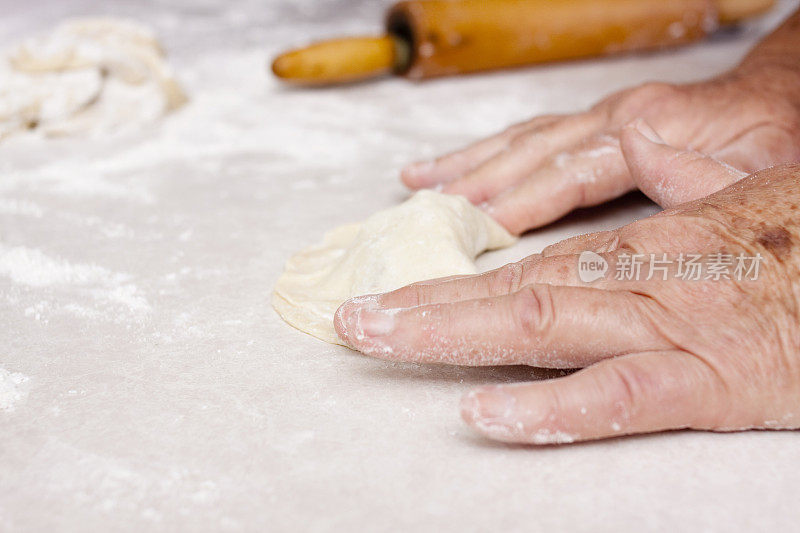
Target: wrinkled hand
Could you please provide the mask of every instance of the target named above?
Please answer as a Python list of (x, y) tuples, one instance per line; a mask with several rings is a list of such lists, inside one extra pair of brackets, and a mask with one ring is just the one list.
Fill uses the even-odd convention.
[[(566, 442), (681, 428), (720, 430), (800, 427), (800, 326), (798, 322), (800, 249), (800, 165), (771, 168), (747, 177), (709, 197), (686, 203), (613, 231), (584, 235), (558, 243), (538, 254), (483, 275), (449, 278), (419, 283), (389, 293), (352, 299), (338, 309), (334, 325), (342, 339), (365, 354), (389, 360), (475, 365), (521, 364), (561, 368), (588, 367), (565, 377), (541, 382), (477, 388), (462, 398), (462, 417), (487, 437), (508, 441), (534, 443)], [(632, 126), (622, 131), (622, 144), (634, 179), (641, 183), (649, 175), (677, 175), (720, 183), (738, 180), (738, 173), (724, 165), (650, 141)], [(702, 253), (705, 262), (702, 279), (694, 281), (679, 278), (675, 260), (667, 272), (646, 280), (651, 254), (676, 260), (681, 254)], [(715, 253), (763, 259), (755, 277), (706, 279)], [(590, 284), (579, 281), (578, 253), (594, 250), (610, 264), (607, 276)], [(616, 279), (625, 254), (645, 254), (638, 279)]]
[[(745, 71), (741, 68), (715, 80), (687, 85), (651, 83), (610, 96), (585, 113), (572, 115), (544, 116), (513, 126), (504, 132), (432, 162), (417, 163), (404, 169), (401, 179), (412, 189), (440, 186), (444, 192), (463, 195), (483, 207), (510, 231), (517, 234), (553, 221), (576, 208), (599, 204), (637, 188), (664, 207), (705, 196), (756, 170), (800, 159), (800, 111), (787, 97), (781, 81), (759, 72)], [(661, 136), (669, 145), (706, 154), (741, 171), (723, 176), (726, 181), (720, 182), (688, 166), (689, 174), (652, 172), (636, 175), (630, 173), (620, 150), (620, 134), (624, 125), (640, 120), (639, 127), (652, 141), (659, 141)]]

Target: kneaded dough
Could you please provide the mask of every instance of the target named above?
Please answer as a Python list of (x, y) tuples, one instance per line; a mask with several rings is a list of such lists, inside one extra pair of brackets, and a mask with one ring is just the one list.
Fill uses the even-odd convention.
[(285, 321), (298, 329), (331, 343), (343, 344), (336, 334), (333, 324), (334, 313), (343, 302), (351, 297), (390, 291), (414, 282), (445, 276), (478, 273), (474, 259), (484, 251), (510, 246), (516, 240), (502, 226), (462, 197), (423, 190), (402, 204), (376, 213), (362, 223), (342, 226), (327, 233), (322, 243), (297, 253), (288, 260), (284, 272), (276, 284), (272, 300), (273, 306)]
[(187, 99), (165, 61), (163, 51), (154, 35), (149, 29), (129, 20), (109, 18), (88, 18), (67, 20), (48, 33), (28, 39), (6, 51), (0, 58), (0, 139), (11, 134), (32, 130), (49, 136), (82, 133), (101, 133), (151, 122), (184, 103)]

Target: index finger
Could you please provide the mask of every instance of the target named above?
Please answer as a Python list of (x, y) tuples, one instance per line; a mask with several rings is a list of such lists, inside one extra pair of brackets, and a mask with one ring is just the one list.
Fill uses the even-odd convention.
[(337, 311), (335, 326), (338, 334), (350, 346), (368, 355), (398, 361), (434, 362), (477, 366), (503, 364), (529, 364), (543, 367), (560, 368), (582, 367), (605, 358), (626, 353), (668, 349), (673, 347), (654, 326), (658, 309), (648, 297), (621, 290), (612, 291), (582, 287), (567, 287), (533, 283), (509, 295), (397, 309), (384, 309), (368, 306)]
[(521, 133), (541, 127), (556, 121), (560, 117), (555, 115), (547, 115), (535, 118), (529, 121), (511, 126), (502, 132), (471, 144), (465, 148), (440, 157), (432, 161), (420, 161), (406, 166), (401, 172), (401, 178), (405, 185), (412, 189), (431, 187), (452, 181), (471, 171), (497, 154), (506, 149), (514, 138)]

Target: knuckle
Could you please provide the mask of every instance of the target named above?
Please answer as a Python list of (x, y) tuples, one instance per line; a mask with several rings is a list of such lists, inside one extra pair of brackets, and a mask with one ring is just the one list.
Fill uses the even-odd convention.
[(514, 320), (525, 339), (542, 339), (553, 324), (554, 316), (553, 301), (551, 291), (548, 285), (529, 285), (516, 292), (514, 310)]
[(538, 132), (521, 132), (511, 138), (508, 144), (510, 150), (519, 150), (529, 146), (541, 137)]
[(516, 123), (509, 126), (502, 132), (502, 135), (512, 138), (516, 137), (531, 127), (528, 122), (522, 122), (520, 123)]
[(622, 254), (643, 254), (651, 248), (644, 240), (642, 232), (635, 230), (626, 230), (622, 228), (616, 240), (616, 245), (612, 251)]
[(536, 406), (536, 411), (540, 414), (539, 425), (545, 427), (551, 427), (555, 426), (568, 414), (568, 410), (574, 402), (568, 396), (569, 392), (563, 388), (559, 387), (550, 387), (542, 402)]
[(522, 284), (525, 269), (522, 262), (515, 262), (503, 266), (498, 269), (496, 274), (493, 279), (493, 285), (491, 289), (492, 294), (511, 294), (518, 291)]
[(649, 99), (660, 98), (673, 95), (677, 92), (677, 88), (672, 84), (664, 82), (652, 81), (644, 83), (634, 90), (641, 97)]
[(616, 251), (634, 254), (665, 253), (679, 253), (705, 249), (717, 242), (722, 243), (718, 239), (714, 239), (712, 233), (705, 230), (698, 216), (688, 216), (676, 211), (664, 211), (659, 214), (644, 218), (617, 229)]
[(576, 249), (573, 244), (581, 242), (579, 236), (570, 238), (548, 245), (542, 249), (541, 254), (542, 257), (549, 257), (571, 253)]
[(402, 291), (399, 298), (400, 302), (399, 303), (405, 307), (415, 307), (427, 304), (429, 299), (427, 288), (423, 285), (418, 283), (414, 283), (402, 289), (398, 292)]
[[(800, 129), (800, 109), (791, 102), (784, 98), (777, 98), (767, 95), (755, 94), (751, 93), (751, 97), (746, 100), (745, 108), (742, 112), (751, 117), (753, 122), (757, 124), (761, 124), (766, 123), (776, 125), (794, 133), (798, 133)], [(743, 104), (739, 103), (741, 110)]]
[(510, 137), (516, 137), (526, 132), (529, 132), (535, 129), (560, 118), (560, 115), (550, 114), (546, 114), (537, 116), (529, 120), (513, 124), (506, 128), (502, 133), (502, 135)]
[[(725, 385), (720, 382), (718, 376), (704, 364), (692, 365), (671, 376), (653, 372), (649, 367), (631, 360), (608, 361), (611, 379), (605, 380), (604, 388), (607, 400), (612, 407), (612, 416), (616, 422), (625, 425), (648, 419), (654, 410), (663, 406), (670, 406), (686, 426), (696, 428), (715, 428), (724, 426), (730, 407), (727, 401), (717, 401), (721, 398), (726, 398)], [(702, 405), (696, 405), (699, 397), (703, 398)]]
[(610, 118), (612, 122), (621, 126), (636, 117), (651, 115), (658, 112), (665, 103), (672, 101), (680, 95), (680, 89), (674, 85), (662, 82), (648, 82), (622, 94), (616, 100), (611, 102), (610, 111)]
[(793, 107), (786, 115), (788, 118), (788, 124), (787, 128), (791, 136), (795, 142), (794, 146), (800, 151), (800, 107)]
[(608, 392), (614, 408), (614, 415), (625, 422), (629, 422), (631, 418), (639, 412), (643, 399), (659, 395), (658, 384), (648, 373), (634, 364), (622, 364), (622, 362), (614, 362), (609, 365), (613, 378)]
[(769, 111), (766, 119), (767, 125), (760, 128), (764, 150), (770, 157), (757, 168), (796, 161), (800, 158), (800, 109), (791, 106), (779, 107)]
[(618, 248), (620, 243), (619, 232), (616, 230), (607, 230), (594, 233), (572, 237), (550, 245), (544, 248), (541, 253), (541, 257), (550, 257), (562, 255), (578, 254), (587, 251), (592, 251), (599, 254), (608, 253), (614, 251)]
[(619, 248), (621, 243), (619, 232), (616, 230), (610, 230), (595, 234), (596, 238), (593, 249), (594, 252), (600, 254), (613, 252)]

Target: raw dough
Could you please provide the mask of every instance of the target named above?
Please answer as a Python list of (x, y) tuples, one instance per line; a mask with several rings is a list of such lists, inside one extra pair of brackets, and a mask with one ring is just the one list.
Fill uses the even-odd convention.
[(342, 226), (327, 233), (322, 244), (311, 247), (291, 257), (276, 285), (272, 300), (273, 306), (286, 322), (303, 331), (328, 342), (342, 344), (333, 327), (333, 317), (337, 308), (348, 298), (393, 290), (413, 282), (445, 276), (478, 273), (474, 260), (483, 251), (510, 246), (516, 239), (490, 217), (462, 197), (422, 190), (401, 205), (374, 214), (362, 223)]
[(185, 102), (186, 98), (165, 62), (162, 49), (151, 30), (131, 21), (110, 18), (70, 19), (48, 34), (28, 39), (13, 47), (0, 58), (0, 139), (12, 133), (33, 130), (48, 135), (83, 133), (104, 133), (124, 127), (136, 126), (153, 121)]

